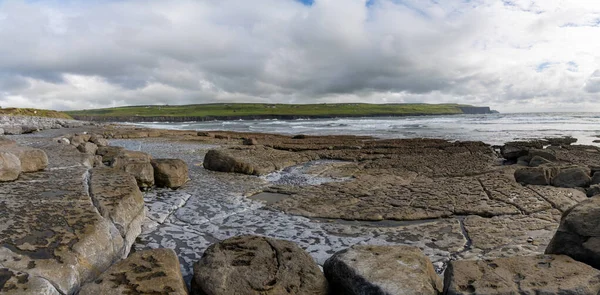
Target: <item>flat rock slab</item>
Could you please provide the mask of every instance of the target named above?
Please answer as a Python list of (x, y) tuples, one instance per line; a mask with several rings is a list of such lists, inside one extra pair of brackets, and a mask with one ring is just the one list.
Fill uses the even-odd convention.
[(429, 294), (436, 295), (442, 291), (442, 281), (436, 273), (431, 262), (422, 252), (419, 248), (407, 246), (391, 246), (357, 245), (337, 253), (327, 260), (324, 266), (324, 271), (332, 290), (336, 294), (361, 295), (365, 294), (382, 295), (425, 295)]
[[(35, 147), (41, 147), (51, 155), (49, 169), (39, 172), (21, 174), (18, 180), (0, 185), (0, 267), (16, 272), (27, 274), (29, 278), (45, 278), (59, 293), (68, 294), (75, 292), (83, 282), (95, 278), (115, 261), (124, 257), (139, 232), (143, 214), (143, 202), (134, 181), (118, 173), (107, 173), (101, 182), (98, 172), (95, 179), (90, 179), (88, 169), (76, 148), (48, 140), (35, 141)], [(123, 186), (128, 186), (129, 190), (122, 199)], [(96, 193), (94, 198), (90, 198), (90, 189)], [(140, 224), (130, 222), (132, 215)]]
[(141, 232), (141, 225), (145, 217), (143, 196), (137, 186), (136, 179), (129, 173), (112, 168), (104, 167), (91, 169), (90, 175), (90, 194), (95, 205), (98, 210), (103, 217), (109, 220), (115, 225), (125, 242), (124, 256), (129, 252), (129, 247), (134, 243), (135, 239)]
[(591, 295), (600, 293), (600, 271), (563, 255), (536, 255), (473, 261), (454, 261), (450, 263), (445, 275), (444, 294), (450, 295), (475, 294), (479, 295), (512, 294), (564, 294)]
[(247, 148), (239, 148), (211, 150), (207, 153), (204, 159), (204, 167), (210, 170), (224, 172), (232, 172), (253, 175), (264, 175), (290, 166), (316, 159), (305, 154), (285, 151), (265, 147), (255, 146)]
[(170, 249), (161, 248), (157, 249), (143, 251), (134, 253), (127, 258), (112, 266), (94, 281), (83, 286), (79, 293), (81, 295), (128, 294), (162, 294), (183, 295), (187, 294), (187, 288), (184, 282), (180, 269), (179, 261), (174, 251)]
[(497, 216), (490, 218), (486, 218), (478, 216), (469, 216), (465, 218), (463, 222), (464, 228), (470, 239), (472, 250), (462, 254), (467, 257), (474, 254), (487, 258), (492, 257), (503, 257), (519, 255), (533, 255), (543, 253), (551, 239), (558, 226), (561, 212), (555, 209), (550, 210), (527, 215), (513, 215)]
[(259, 295), (274, 294), (327, 294), (327, 283), (323, 274), (309, 254), (292, 242), (257, 236), (246, 235), (231, 238), (213, 245), (206, 250), (201, 260), (194, 265), (194, 277), (192, 281), (192, 294), (201, 294), (224, 295), (229, 294), (254, 294)]

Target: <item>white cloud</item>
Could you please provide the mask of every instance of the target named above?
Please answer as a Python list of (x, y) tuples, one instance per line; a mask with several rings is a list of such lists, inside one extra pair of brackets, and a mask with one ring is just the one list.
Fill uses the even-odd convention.
[(523, 111), (576, 109), (585, 106), (586, 111), (600, 111), (600, 84), (597, 73), (600, 66), (600, 6), (588, 0), (501, 1), (483, 0), (461, 2), (457, 1), (376, 0), (368, 6), (365, 0), (316, 0), (311, 7), (294, 0), (177, 0), (83, 1), (79, 2), (0, 0), (0, 105), (31, 106), (61, 109), (91, 108), (131, 104), (175, 104), (232, 101), (254, 101), (294, 103), (359, 101), (366, 102), (455, 102), (489, 105), (502, 111)]

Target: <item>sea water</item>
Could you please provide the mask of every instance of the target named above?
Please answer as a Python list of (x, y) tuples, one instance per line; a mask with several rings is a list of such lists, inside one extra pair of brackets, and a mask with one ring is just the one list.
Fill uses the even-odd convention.
[(523, 140), (550, 137), (571, 136), (578, 139), (578, 144), (596, 144), (592, 141), (600, 139), (600, 113), (520, 113), (512, 114), (460, 115), (357, 118), (306, 119), (294, 120), (253, 120), (219, 121), (172, 123), (157, 122), (139, 124), (147, 127), (169, 129), (197, 130), (201, 131), (216, 130), (283, 134), (290, 135), (302, 134), (311, 135), (352, 135), (371, 136), (379, 138), (438, 138), (450, 140), (464, 140), (481, 141), (491, 144), (500, 144), (514, 140)]

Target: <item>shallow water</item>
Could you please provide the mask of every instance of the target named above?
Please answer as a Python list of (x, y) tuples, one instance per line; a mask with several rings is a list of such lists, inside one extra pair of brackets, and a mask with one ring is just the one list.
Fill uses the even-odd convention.
[(223, 121), (177, 123), (148, 123), (140, 124), (149, 127), (158, 128), (192, 130), (220, 130), (284, 134), (333, 135), (364, 135), (382, 138), (413, 138), (417, 137), (481, 141), (491, 144), (501, 144), (512, 140), (564, 136), (572, 136), (579, 139), (579, 144), (592, 144), (600, 134), (600, 113), (530, 113), (528, 114), (496, 114), (474, 115), (431, 116), (363, 118), (346, 118), (299, 120), (275, 120)]

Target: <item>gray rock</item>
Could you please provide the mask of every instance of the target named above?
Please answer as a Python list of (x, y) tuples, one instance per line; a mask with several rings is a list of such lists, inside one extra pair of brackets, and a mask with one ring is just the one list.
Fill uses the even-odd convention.
[(549, 164), (552, 163), (552, 162), (540, 156), (538, 156), (537, 155), (533, 157), (529, 163), (529, 166), (532, 167), (537, 167), (545, 164)]
[(115, 161), (116, 157), (125, 149), (123, 147), (113, 146), (108, 146), (104, 147), (99, 147), (96, 153), (98, 155), (102, 157), (102, 161), (105, 165), (110, 166), (112, 166)]
[(98, 147), (96, 144), (89, 142), (83, 142), (85, 143), (81, 143), (77, 148), (80, 152), (88, 154), (95, 155), (98, 149)]
[(192, 280), (192, 294), (259, 294), (263, 295), (276, 294), (327, 294), (327, 283), (323, 274), (311, 256), (292, 242), (257, 236), (246, 235), (234, 237), (212, 245), (205, 251), (202, 259), (194, 265), (194, 276)]
[(20, 126), (5, 126), (3, 127), (4, 131), (4, 134), (9, 135), (19, 135), (23, 133), (23, 128)]
[(246, 145), (258, 145), (258, 141), (254, 138), (247, 138), (243, 140), (243, 144)]
[(582, 295), (587, 294), (591, 295), (600, 293), (600, 271), (563, 255), (539, 255), (533, 256), (502, 258), (488, 260), (468, 261), (451, 261), (445, 273), (444, 294), (451, 295), (482, 294), (488, 295), (521, 294), (573, 294)]
[(164, 294), (183, 295), (187, 294), (187, 288), (185, 284), (181, 273), (179, 261), (174, 251), (170, 249), (161, 248), (157, 249), (143, 251), (134, 253), (125, 259), (112, 266), (93, 282), (90, 282), (83, 286), (79, 293), (81, 295), (130, 294)]
[(154, 170), (151, 163), (151, 156), (142, 152), (123, 150), (115, 157), (111, 166), (118, 169), (131, 173), (135, 178), (140, 188), (147, 188), (154, 185)]
[(189, 180), (188, 169), (187, 164), (183, 161), (179, 159), (154, 159), (151, 161), (154, 171), (154, 179), (157, 186), (162, 187), (175, 188), (179, 188)]
[(355, 245), (349, 249), (338, 252), (326, 261), (324, 265), (324, 272), (332, 291), (336, 294), (358, 295), (367, 294), (403, 294), (407, 295), (428, 294), (436, 295), (442, 291), (442, 281), (436, 273), (431, 262), (422, 252), (419, 248), (407, 246), (385, 246)]
[(533, 168), (520, 168), (515, 171), (514, 175), (516, 182), (523, 184), (530, 185), (546, 185), (550, 184), (552, 179), (556, 172), (556, 169), (548, 167), (535, 167)]
[(600, 196), (595, 196), (581, 202), (563, 214), (559, 227), (546, 250), (546, 254), (563, 254), (590, 265), (596, 268), (600, 268)]
[(590, 185), (599, 184), (600, 184), (600, 173), (596, 172), (594, 172), (592, 178), (590, 182)]
[(554, 151), (550, 149), (530, 149), (528, 155), (532, 158), (538, 156), (550, 161), (556, 161), (557, 159)]
[(586, 192), (587, 197), (592, 197), (598, 195), (600, 195), (600, 185), (598, 184), (593, 184), (595, 185), (591, 185), (588, 189), (587, 187)]
[(74, 146), (78, 147), (81, 144), (87, 142), (87, 140), (84, 136), (80, 135), (73, 135), (70, 139), (70, 143)]
[(558, 172), (555, 177), (552, 178), (552, 185), (558, 187), (570, 188), (577, 187), (585, 187), (589, 186), (591, 179), (589, 175), (589, 169), (581, 167), (570, 167), (568, 168), (561, 168)]
[(20, 161), (18, 157), (13, 154), (8, 152), (0, 151), (0, 182), (12, 181), (17, 179), (22, 170)]

